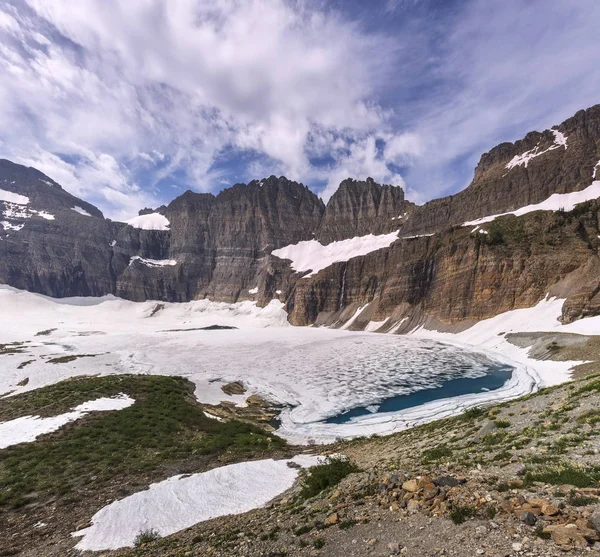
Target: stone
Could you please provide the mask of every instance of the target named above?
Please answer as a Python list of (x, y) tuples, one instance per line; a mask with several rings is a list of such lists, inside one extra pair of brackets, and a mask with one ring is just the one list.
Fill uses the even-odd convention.
[(473, 438), (473, 442), (478, 443), (481, 439), (487, 435), (491, 434), (498, 429), (496, 425), (493, 421), (487, 421), (480, 429)]
[(414, 493), (414, 492), (418, 491), (419, 487), (418, 482), (415, 478), (410, 480), (406, 481), (402, 484), (402, 489), (410, 493)]
[(466, 483), (466, 479), (462, 478), (459, 478), (451, 476), (440, 476), (436, 478), (431, 482), (436, 486), (441, 487), (456, 487), (465, 483)]
[(414, 513), (418, 511), (420, 509), (420, 505), (418, 501), (414, 499), (411, 499), (407, 504), (407, 509), (409, 513)]
[(239, 382), (232, 382), (225, 385), (221, 386), (221, 390), (226, 394), (231, 395), (241, 395), (246, 392), (246, 388)]
[(327, 527), (328, 526), (334, 525), (339, 523), (339, 516), (337, 512), (330, 515), (325, 519), (324, 523)]
[(566, 549), (586, 549), (588, 546), (588, 542), (575, 525), (568, 525), (566, 526), (560, 526), (552, 529), (551, 534), (552, 539), (559, 547)]
[(542, 515), (543, 514), (547, 516), (555, 516), (559, 514), (560, 510), (555, 506), (550, 503), (546, 503), (541, 506)]
[(527, 468), (524, 464), (520, 463), (515, 466), (515, 474), (519, 476), (522, 476), (526, 474)]
[(528, 511), (522, 511), (519, 516), (519, 519), (524, 523), (530, 526), (534, 526), (535, 525), (537, 521), (537, 517), (532, 513)]
[(432, 484), (428, 484), (428, 486), (425, 486), (423, 490), (423, 499), (427, 501), (434, 499), (438, 494), (439, 493), (439, 489), (435, 486)]
[(593, 512), (589, 519), (591, 525), (593, 529), (595, 529), (599, 534), (600, 532), (600, 510)]
[(389, 542), (387, 546), (388, 552), (389, 550), (390, 555), (400, 555), (400, 554), (402, 547), (399, 543), (395, 542)]

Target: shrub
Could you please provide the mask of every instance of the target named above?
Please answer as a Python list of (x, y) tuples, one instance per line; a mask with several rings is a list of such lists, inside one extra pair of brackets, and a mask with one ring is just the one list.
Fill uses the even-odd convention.
[(346, 459), (335, 457), (329, 457), (324, 463), (310, 468), (302, 479), (302, 487), (300, 492), (300, 496), (305, 499), (312, 497), (327, 489), (336, 485), (344, 478), (350, 474), (360, 470), (352, 463)]
[(134, 545), (137, 547), (157, 540), (161, 537), (158, 531), (151, 529), (147, 529), (149, 530), (144, 530), (138, 533), (134, 541)]
[(445, 445), (441, 445), (435, 448), (423, 451), (422, 456), (423, 462), (426, 463), (440, 460), (444, 458), (452, 456), (452, 449)]
[(580, 496), (572, 495), (567, 501), (569, 505), (578, 507), (581, 506), (585, 506), (597, 503), (598, 499), (595, 497), (584, 496)]
[(565, 464), (557, 466), (542, 468), (536, 471), (527, 472), (525, 479), (528, 483), (538, 481), (554, 485), (562, 485), (567, 484), (582, 488), (595, 486), (600, 480), (600, 468), (596, 467), (591, 467), (577, 466), (570, 464)]
[(458, 525), (463, 523), (469, 518), (475, 515), (476, 509), (470, 506), (460, 506), (453, 509), (450, 513), (450, 518), (454, 524)]

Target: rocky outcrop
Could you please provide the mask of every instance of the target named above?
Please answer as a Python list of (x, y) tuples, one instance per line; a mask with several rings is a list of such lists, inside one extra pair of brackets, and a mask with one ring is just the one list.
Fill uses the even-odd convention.
[(583, 110), (553, 129), (542, 132), (530, 132), (525, 138), (514, 143), (502, 143), (487, 153), (483, 154), (476, 169), (472, 183), (464, 190), (455, 195), (431, 201), (417, 208), (403, 231), (408, 234), (417, 234), (438, 231), (446, 227), (487, 216), (506, 212), (543, 201), (553, 194), (580, 191), (592, 183), (595, 165), (600, 159), (600, 104), (587, 110)]
[[(493, 225), (499, 235), (498, 239), (467, 228), (452, 228), (434, 236), (399, 240), (390, 247), (347, 262), (332, 265), (315, 276), (299, 280), (288, 302), (291, 322), (300, 325), (316, 322), (329, 325), (346, 322), (359, 308), (364, 308), (353, 322), (352, 329), (362, 329), (371, 321), (381, 322), (388, 317), (387, 329), (406, 318), (400, 332), (424, 323), (438, 327), (488, 318), (502, 312), (534, 305), (550, 292), (563, 297), (579, 291), (583, 274), (592, 275), (600, 266), (597, 216), (600, 206), (594, 202), (586, 213), (575, 217), (554, 212), (533, 213), (520, 218), (506, 217)], [(570, 319), (581, 316), (575, 312)], [(343, 290), (344, 300), (339, 299)]]
[(325, 244), (338, 240), (370, 234), (385, 234), (402, 228), (403, 224), (415, 208), (414, 204), (405, 200), (403, 188), (387, 185), (379, 185), (369, 178), (363, 182), (350, 179), (343, 181), (328, 203), (316, 236), (318, 240)]
[[(227, 188), (217, 195), (188, 192), (156, 210), (144, 208), (137, 219), (156, 218), (170, 224), (152, 230), (106, 220), (98, 209), (64, 191), (61, 186), (37, 170), (0, 160), (0, 269), (0, 282), (56, 297), (114, 295), (133, 300), (185, 301), (204, 297), (227, 302), (250, 299), (264, 305), (275, 297), (286, 303), (291, 323), (341, 325), (353, 316), (352, 328), (362, 328), (372, 321), (385, 323), (381, 330), (402, 330), (424, 322), (441, 327), (467, 323), (515, 308), (531, 306), (550, 292), (567, 299), (562, 316), (565, 322), (600, 312), (600, 278), (598, 204), (592, 201), (578, 206), (571, 213), (539, 212), (520, 217), (505, 216), (477, 230), (462, 223), (544, 201), (554, 194), (580, 191), (590, 186), (600, 155), (600, 105), (581, 112), (551, 130), (530, 133), (518, 142), (501, 144), (482, 156), (470, 186), (458, 194), (417, 206), (407, 201), (400, 187), (346, 179), (326, 205), (304, 185), (277, 176)], [(399, 239), (364, 256), (344, 256), (313, 275), (293, 271), (289, 261), (273, 256), (272, 251), (304, 241), (324, 244), (370, 235), (390, 234), (398, 231)]]

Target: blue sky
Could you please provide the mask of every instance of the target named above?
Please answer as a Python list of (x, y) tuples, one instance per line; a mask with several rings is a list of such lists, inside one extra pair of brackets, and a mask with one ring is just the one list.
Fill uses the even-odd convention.
[(166, 203), (187, 189), (216, 192), (229, 185), (275, 174), (301, 181), (327, 200), (342, 179), (372, 177), (379, 181), (404, 186), (409, 199), (419, 202), (456, 192), (468, 184), (480, 155), (501, 141), (516, 141), (528, 131), (556, 125), (577, 111), (600, 102), (600, 2), (592, 0), (162, 0), (5, 0), (0, 7), (0, 156), (41, 169), (73, 193), (95, 203), (111, 218), (122, 219), (136, 215), (138, 208)]

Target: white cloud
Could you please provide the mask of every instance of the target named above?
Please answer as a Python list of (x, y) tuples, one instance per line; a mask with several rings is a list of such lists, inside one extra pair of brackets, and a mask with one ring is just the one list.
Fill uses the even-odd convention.
[[(216, 188), (220, 173), (210, 169), (220, 151), (227, 146), (253, 150), (267, 157), (290, 178), (303, 179), (312, 173), (306, 145), (310, 133), (334, 133), (365, 139), (386, 127), (386, 113), (369, 101), (382, 69), (381, 59), (390, 60), (395, 54), (392, 40), (366, 32), (315, 1), (259, 0), (165, 0), (129, 2), (114, 0), (79, 0), (73, 3), (50, 0), (26, 0), (31, 11), (14, 9), (9, 30), (13, 35), (5, 53), (0, 53), (0, 65), (14, 74), (1, 80), (0, 124), (4, 130), (22, 125), (23, 135), (3, 134), (3, 154), (49, 168), (50, 153), (68, 160), (78, 156), (78, 162), (67, 164), (71, 177), (65, 185), (95, 202), (111, 214), (120, 213), (119, 196), (99, 195), (98, 182), (104, 174), (107, 188), (135, 198), (139, 192), (126, 169), (147, 168), (154, 149), (164, 154), (164, 163), (154, 173), (150, 185), (178, 170), (184, 170), (193, 187), (204, 192)], [(45, 156), (36, 162), (31, 145)], [(49, 37), (50, 44), (43, 45), (34, 36)], [(64, 173), (64, 168), (53, 158), (55, 168)], [(86, 153), (82, 163), (79, 158), (82, 150)]]
[[(204, 192), (219, 189), (234, 175), (238, 182), (277, 173), (306, 183), (325, 182), (324, 197), (328, 197), (342, 179), (350, 177), (411, 185), (412, 199), (424, 200), (464, 185), (481, 152), (506, 139), (516, 139), (531, 128), (546, 127), (599, 100), (600, 74), (598, 67), (600, 4), (595, 0), (571, 3), (560, 0), (511, 0), (493, 4), (472, 0), (443, 7), (431, 0), (392, 0), (382, 3), (370, 26), (352, 21), (360, 14), (341, 14), (322, 0), (80, 0), (73, 2), (50, 0), (8, 0), (0, 11), (0, 155), (38, 167), (70, 190), (98, 205), (112, 218), (132, 217), (139, 207), (164, 202), (173, 194), (156, 188), (163, 179)], [(239, 155), (234, 172), (215, 164), (225, 150)]]

